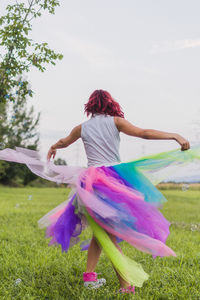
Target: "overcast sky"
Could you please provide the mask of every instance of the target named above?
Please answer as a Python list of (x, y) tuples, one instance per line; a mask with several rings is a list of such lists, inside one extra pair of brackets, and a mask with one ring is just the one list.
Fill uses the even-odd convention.
[[(35, 41), (42, 42), (48, 42), (50, 47), (64, 54), (64, 59), (54, 67), (48, 66), (45, 73), (34, 70), (28, 75), (34, 92), (34, 98), (29, 102), (35, 105), (35, 110), (41, 112), (40, 131), (40, 148), (43, 153), (47, 152), (48, 148), (59, 139), (67, 135), (73, 127), (81, 123), (87, 119), (83, 112), (84, 104), (95, 89), (104, 89), (109, 91), (122, 107), (125, 113), (125, 117), (136, 126), (180, 133), (190, 140), (192, 144), (200, 141), (200, 128), (195, 124), (199, 122), (200, 110), (200, 8), (200, 0), (174, 0), (162, 1), (154, 0), (62, 0), (54, 16), (45, 14), (33, 24), (32, 36)], [(121, 156), (124, 161), (130, 160), (143, 155), (175, 148), (179, 145), (172, 141), (147, 141), (121, 135)], [(81, 141), (64, 150), (58, 150), (58, 157), (65, 158), (69, 164), (86, 164), (85, 156)], [(8, 1), (0, 0), (0, 11), (3, 13)]]

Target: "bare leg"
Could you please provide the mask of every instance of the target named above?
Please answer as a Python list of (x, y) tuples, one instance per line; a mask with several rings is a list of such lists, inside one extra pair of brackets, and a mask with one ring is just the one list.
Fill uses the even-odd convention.
[[(120, 285), (122, 288), (126, 288), (131, 285), (130, 284), (130, 283), (124, 280), (120, 275), (114, 267), (114, 269), (115, 271), (120, 283)], [(117, 242), (116, 237), (108, 232), (107, 233), (114, 244), (119, 251), (123, 254), (123, 253), (120, 247)]]
[[(86, 272), (94, 272), (95, 268), (97, 264), (101, 253), (101, 249), (96, 240), (94, 236), (93, 236), (88, 250), (88, 254), (87, 263)], [(126, 288), (131, 284), (127, 282), (120, 276), (120, 274), (116, 271), (115, 267), (114, 269), (119, 280), (120, 284), (121, 287)], [(107, 233), (114, 244), (118, 250), (122, 253), (122, 251), (116, 240), (116, 237), (113, 235), (107, 232)]]
[(94, 272), (96, 266), (99, 259), (101, 253), (101, 249), (96, 240), (94, 236), (93, 236), (88, 250), (88, 254), (87, 263), (86, 272)]

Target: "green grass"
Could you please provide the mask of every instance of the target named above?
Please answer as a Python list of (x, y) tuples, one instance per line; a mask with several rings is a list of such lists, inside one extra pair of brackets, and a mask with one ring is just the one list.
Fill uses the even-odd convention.
[[(122, 250), (130, 257), (141, 263), (146, 272), (150, 274), (150, 279), (144, 283), (143, 288), (137, 288), (135, 296), (127, 295), (123, 296), (116, 293), (119, 287), (117, 279), (110, 263), (103, 252), (96, 271), (101, 273), (107, 280), (107, 286), (95, 291), (83, 289), (82, 274), (85, 269), (87, 251), (81, 252), (78, 244), (66, 253), (62, 253), (60, 247), (48, 247), (48, 240), (44, 238), (45, 232), (37, 227), (37, 220), (42, 216), (67, 198), (68, 191), (64, 188), (10, 188), (0, 187), (0, 299), (68, 299), (143, 299), (147, 300), (156, 299), (185, 299), (200, 299), (200, 190), (189, 190), (185, 192), (178, 190), (168, 190), (162, 191), (169, 201), (164, 206), (163, 213), (171, 223), (171, 232), (167, 244), (177, 253), (177, 257), (159, 258), (153, 259), (150, 255), (139, 252), (123, 241)], [(82, 240), (89, 238), (91, 233), (88, 228), (81, 236)], [(22, 279), (20, 283), (16, 284), (18, 278)], [(32, 200), (28, 200), (29, 195), (32, 195)]]

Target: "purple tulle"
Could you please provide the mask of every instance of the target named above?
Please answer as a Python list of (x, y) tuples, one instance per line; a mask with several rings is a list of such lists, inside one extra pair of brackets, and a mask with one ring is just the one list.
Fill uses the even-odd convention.
[[(66, 183), (73, 187), (76, 193), (68, 202), (66, 207), (61, 204), (39, 220), (38, 224), (42, 227), (47, 227), (47, 237), (51, 237), (50, 245), (55, 244), (60, 244), (63, 251), (67, 251), (69, 247), (78, 242), (80, 234), (84, 225), (83, 215), (89, 214), (93, 219), (97, 223), (108, 232), (114, 235), (120, 240), (124, 240), (139, 250), (150, 253), (154, 256), (163, 256), (176, 255), (173, 251), (164, 244), (169, 234), (169, 223), (159, 211), (160, 205), (165, 201), (164, 197), (148, 179), (143, 174), (145, 168), (148, 168), (148, 175), (152, 168), (155, 172), (154, 164), (158, 170), (156, 162), (167, 158), (166, 165), (168, 165), (168, 160), (174, 161), (174, 154), (171, 158), (171, 153), (161, 154), (148, 158), (144, 167), (144, 159), (127, 163), (122, 163), (108, 166), (84, 168), (63, 166), (57, 166), (50, 162), (45, 162), (41, 161), (38, 153), (28, 149), (17, 148), (16, 150), (10, 149), (5, 149), (0, 152), (0, 159), (26, 164), (31, 171), (39, 176), (52, 181)], [(191, 157), (200, 157), (198, 151), (190, 154), (186, 157), (176, 151), (177, 157), (184, 161), (191, 161)], [(73, 203), (74, 199), (77, 205), (77, 211)], [(85, 250), (89, 245), (85, 245)]]
[(77, 237), (81, 233), (82, 229), (81, 220), (77, 214), (75, 214), (75, 206), (72, 204), (76, 196), (76, 194), (75, 194), (70, 201), (67, 206), (64, 212), (58, 219), (55, 223), (51, 225), (47, 228), (46, 237), (52, 237), (52, 239), (49, 244), (51, 245), (57, 243), (61, 245), (62, 249), (62, 251), (67, 251), (70, 245), (70, 239), (73, 238)]
[[(118, 217), (115, 223), (116, 218), (110, 221), (101, 219), (101, 221), (108, 223), (109, 222), (111, 226), (116, 228), (122, 226), (122, 227), (127, 226), (132, 228), (138, 232), (145, 234), (151, 237), (159, 240), (165, 243), (168, 235), (169, 235), (169, 228), (170, 224), (156, 207), (153, 205), (141, 200), (134, 201), (125, 194), (119, 193), (114, 191), (107, 187), (100, 184), (95, 184), (93, 185), (95, 192), (95, 194), (102, 199), (102, 202), (105, 201), (115, 208), (118, 213)], [(116, 201), (112, 201), (113, 198)]]
[[(107, 173), (107, 168), (101, 167), (95, 168), (91, 167), (83, 172), (79, 178), (80, 182), (77, 185), (77, 192), (89, 214), (100, 226), (110, 233), (121, 239), (126, 241), (139, 250), (144, 252), (151, 253), (153, 257), (160, 256), (175, 256), (175, 252), (165, 245), (166, 240), (169, 234), (169, 228), (170, 224), (164, 217), (155, 205), (146, 201), (143, 193), (134, 188), (130, 180), (128, 186), (126, 183), (126, 178), (123, 178), (109, 171)], [(140, 180), (140, 175), (135, 168), (134, 173)]]

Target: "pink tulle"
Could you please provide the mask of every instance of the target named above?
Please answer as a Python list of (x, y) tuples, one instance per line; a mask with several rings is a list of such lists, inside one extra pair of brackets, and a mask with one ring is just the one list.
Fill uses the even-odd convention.
[[(146, 203), (139, 193), (133, 189), (132, 190), (121, 183), (117, 179), (106, 176), (105, 172), (103, 172), (101, 168), (91, 168), (81, 173), (77, 187), (77, 191), (80, 198), (88, 212), (97, 223), (107, 231), (119, 238), (125, 240), (139, 250), (152, 254), (154, 256), (173, 256), (177, 255), (167, 246), (163, 242), (167, 237), (169, 233), (169, 226), (170, 224), (155, 207), (148, 203)], [(142, 219), (142, 215), (137, 215), (136, 210), (132, 215), (130, 207), (132, 205), (139, 205), (140, 210), (145, 212), (150, 207), (154, 215), (151, 216), (148, 221), (150, 228), (152, 223), (157, 223), (160, 228), (157, 228), (161, 237), (160, 240), (152, 237), (140, 232), (140, 227), (137, 231), (126, 225), (126, 221), (129, 221), (128, 218), (133, 219), (134, 217)], [(110, 195), (106, 194), (110, 201), (107, 205), (107, 209), (104, 202), (96, 195), (94, 185), (96, 188), (97, 183), (104, 187), (107, 186), (110, 193)], [(123, 211), (113, 209), (113, 213), (109, 209), (117, 200), (117, 196), (115, 199), (116, 194), (120, 195), (121, 201), (121, 210), (123, 207), (127, 209), (127, 220), (123, 221)], [(144, 220), (142, 220), (140, 226), (147, 226)]]
[[(5, 149), (0, 152), (0, 159), (26, 164), (29, 169), (34, 173), (39, 176), (52, 181), (66, 183), (75, 187), (77, 197), (70, 200), (69, 204), (62, 205), (57, 209), (52, 211), (42, 218), (38, 223), (42, 226), (48, 226), (47, 231), (47, 236), (52, 238), (50, 244), (58, 243), (62, 245), (63, 251), (67, 251), (70, 245), (77, 241), (82, 229), (82, 218), (77, 214), (76, 209), (85, 213), (89, 213), (98, 224), (107, 231), (119, 238), (126, 241), (138, 249), (145, 252), (150, 253), (154, 256), (163, 256), (176, 255), (173, 251), (164, 244), (169, 234), (169, 227), (170, 223), (166, 220), (156, 207), (158, 206), (163, 197), (159, 191), (135, 168), (132, 167), (130, 163), (107, 167), (91, 167), (87, 169), (78, 167), (62, 166), (57, 166), (50, 162), (45, 162), (41, 161), (38, 152), (22, 148), (16, 148), (16, 150), (10, 149)], [(135, 183), (137, 188), (134, 188)]]

